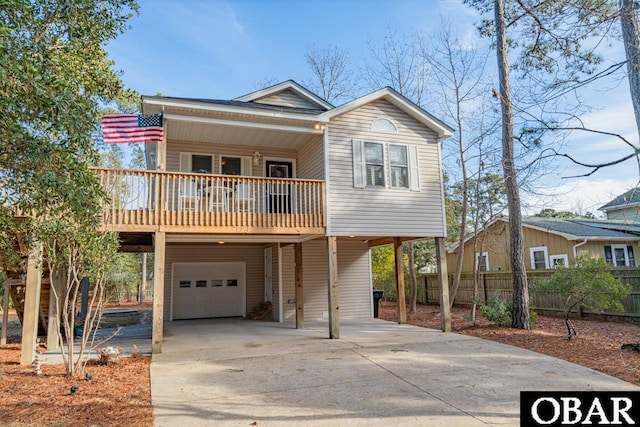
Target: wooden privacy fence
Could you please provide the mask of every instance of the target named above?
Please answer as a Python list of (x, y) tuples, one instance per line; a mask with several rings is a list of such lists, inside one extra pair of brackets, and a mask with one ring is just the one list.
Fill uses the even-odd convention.
[[(623, 283), (632, 285), (632, 293), (622, 301), (624, 312), (604, 313), (608, 315), (640, 319), (640, 270), (634, 268), (618, 268), (610, 270), (611, 274)], [(511, 272), (481, 272), (478, 282), (478, 298), (484, 303), (493, 293), (498, 292), (501, 298), (511, 301), (513, 294), (513, 284)], [(563, 312), (564, 303), (563, 299), (558, 293), (544, 292), (530, 292), (531, 302), (536, 310), (542, 312)], [(473, 273), (463, 273), (454, 304), (465, 305), (471, 305), (474, 292)], [(439, 291), (436, 274), (429, 274), (424, 277), (426, 303), (439, 303)], [(542, 271), (527, 271), (529, 286), (553, 275), (553, 270), (544, 270)], [(448, 279), (450, 289), (453, 281), (453, 274), (449, 274)], [(584, 308), (581, 313), (590, 314), (597, 314)]]

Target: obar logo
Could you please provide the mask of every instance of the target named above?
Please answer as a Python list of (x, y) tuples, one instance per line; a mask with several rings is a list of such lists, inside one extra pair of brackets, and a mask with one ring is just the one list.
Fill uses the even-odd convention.
[(631, 426), (640, 425), (640, 392), (521, 392), (520, 401), (520, 416), (521, 426)]

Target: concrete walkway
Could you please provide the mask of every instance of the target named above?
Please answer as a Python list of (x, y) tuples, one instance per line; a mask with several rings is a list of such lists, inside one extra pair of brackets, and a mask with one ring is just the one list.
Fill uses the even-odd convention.
[(430, 426), (519, 425), (519, 391), (527, 390), (640, 390), (633, 385), (580, 366), (518, 348), (471, 337), (377, 320), (358, 322), (341, 321), (341, 340), (328, 340), (327, 323), (296, 330), (287, 325), (238, 319), (217, 319), (173, 322), (165, 324), (163, 353), (152, 357), (151, 383), (155, 425), (160, 426), (343, 426)]

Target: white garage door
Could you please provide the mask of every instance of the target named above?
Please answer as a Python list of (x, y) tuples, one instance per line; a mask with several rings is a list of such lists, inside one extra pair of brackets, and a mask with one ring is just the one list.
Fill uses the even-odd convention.
[(172, 319), (186, 319), (220, 317), (245, 316), (245, 262), (225, 262), (223, 263), (172, 263)]

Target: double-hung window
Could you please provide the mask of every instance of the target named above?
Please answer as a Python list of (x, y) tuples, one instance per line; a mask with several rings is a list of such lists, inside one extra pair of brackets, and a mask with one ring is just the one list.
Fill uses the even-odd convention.
[(633, 246), (629, 245), (607, 245), (604, 247), (605, 251), (605, 259), (608, 264), (615, 266), (636, 266), (634, 255)]
[(364, 143), (365, 153), (366, 175), (366, 187), (385, 187), (385, 177), (384, 168), (385, 164), (384, 159), (384, 145), (380, 143), (366, 142)]
[(409, 188), (409, 166), (408, 161), (407, 146), (392, 144), (388, 144), (389, 158), (390, 180), (390, 187), (395, 188)]
[(380, 188), (407, 189), (413, 191), (419, 191), (418, 147), (414, 145), (408, 145), (393, 143), (353, 140), (353, 162), (354, 188)]

